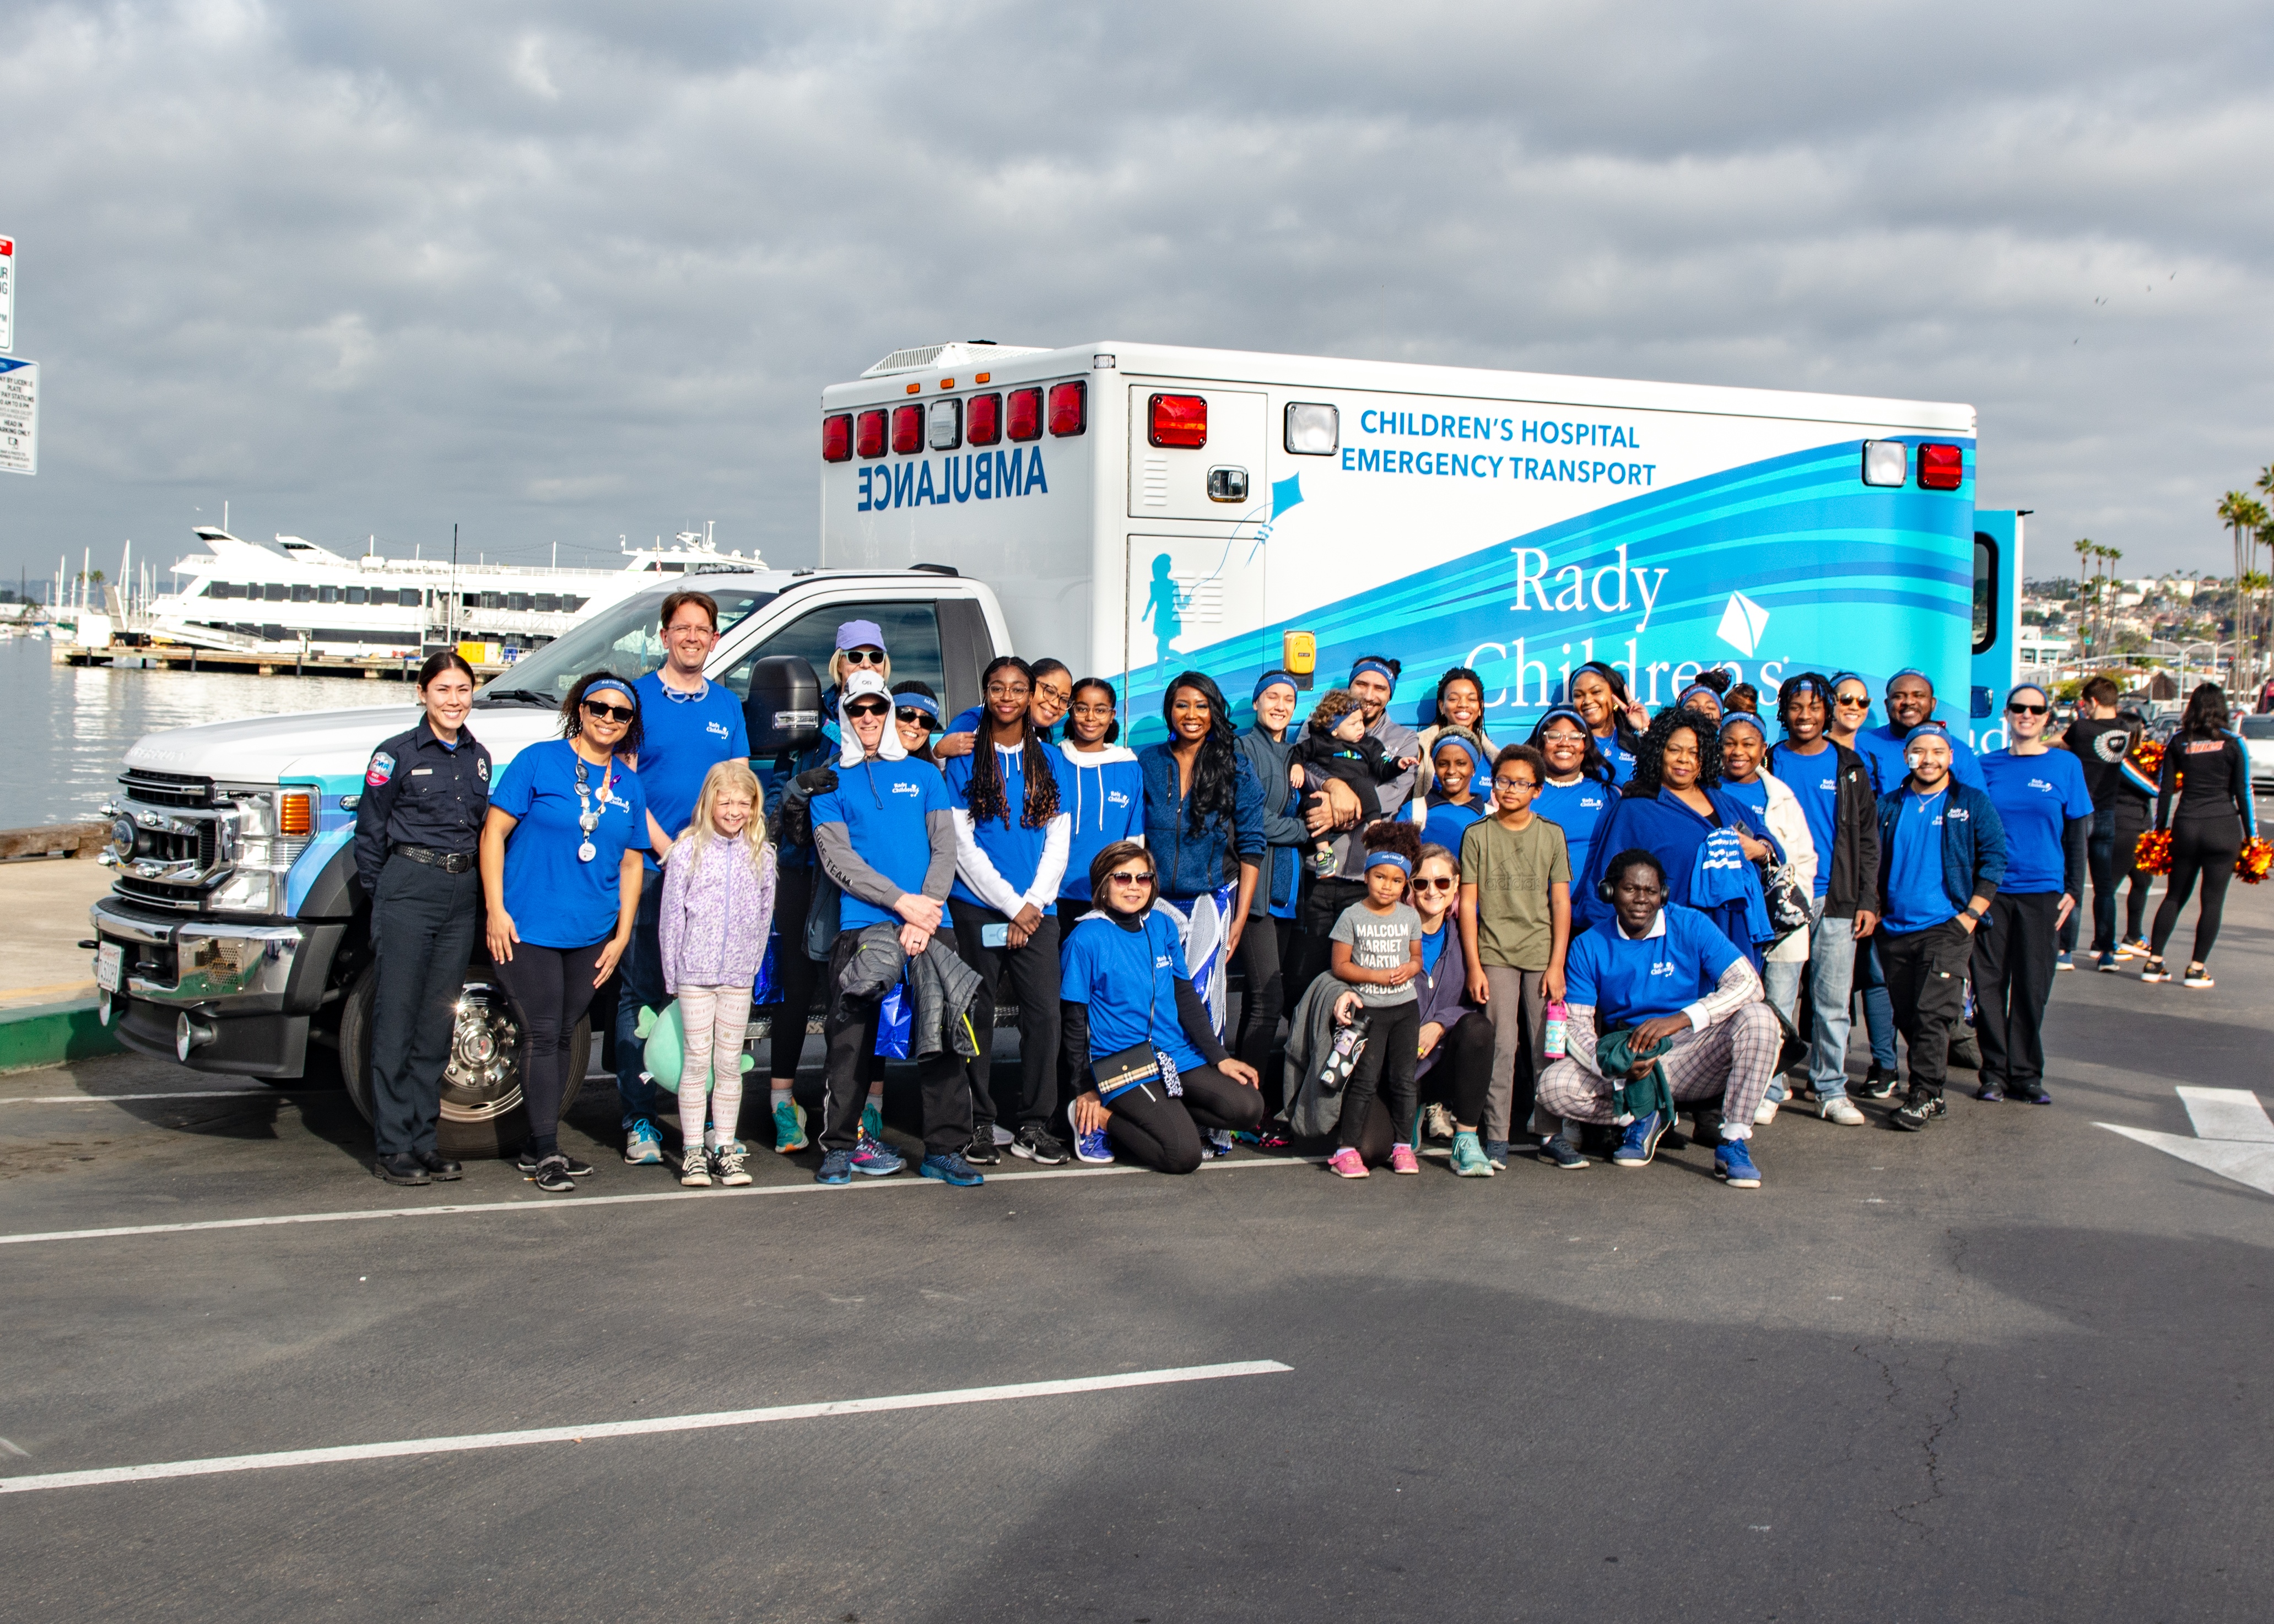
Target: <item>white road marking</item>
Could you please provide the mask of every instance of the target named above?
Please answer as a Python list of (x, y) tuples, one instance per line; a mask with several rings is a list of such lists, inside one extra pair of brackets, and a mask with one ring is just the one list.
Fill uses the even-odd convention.
[(177, 1091), (96, 1095), (77, 1094), (0, 1098), (0, 1104), (69, 1104), (169, 1100), (190, 1100), (264, 1096), (282, 1099), (313, 1091), (260, 1087), (203, 1091)]
[[(842, 1194), (853, 1191), (949, 1188), (942, 1181), (910, 1177), (859, 1180), (851, 1186), (827, 1186), (813, 1184), (752, 1186), (704, 1191), (674, 1189), (612, 1196), (582, 1196), (566, 1199), (537, 1196), (501, 1201), (278, 1214), (231, 1219), (0, 1235), (0, 1246), (389, 1219), (501, 1213), (568, 1213), (612, 1206), (688, 1200), (716, 1200), (734, 1197)], [(1140, 1173), (1149, 1169), (1126, 1163), (1106, 1166), (1060, 1168), (988, 1176), (988, 1185), (1066, 1177), (1088, 1178)], [(1201, 1171), (1246, 1167), (1312, 1165), (1313, 1158), (1257, 1158), (1203, 1163)]]
[(2198, 1135), (2194, 1139), (2106, 1123), (2095, 1124), (2265, 1193), (2274, 1196), (2274, 1123), (2252, 1091), (2181, 1086), (2177, 1091)]
[(1269, 1359), (998, 1386), (633, 1420), (215, 1457), (87, 1470), (0, 1477), (0, 1493), (13, 1493), (358, 1461), (474, 1451), (523, 1446), (755, 1425), (766, 1423), (1039, 1398), (1290, 1372), (1291, 1367)]

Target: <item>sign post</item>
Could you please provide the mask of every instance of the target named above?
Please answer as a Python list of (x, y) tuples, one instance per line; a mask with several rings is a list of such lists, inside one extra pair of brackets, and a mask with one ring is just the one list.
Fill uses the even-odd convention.
[(14, 244), (11, 238), (0, 236), (0, 354), (12, 350), (12, 326), (14, 288)]
[(37, 471), (37, 363), (0, 356), (0, 471), (33, 475)]

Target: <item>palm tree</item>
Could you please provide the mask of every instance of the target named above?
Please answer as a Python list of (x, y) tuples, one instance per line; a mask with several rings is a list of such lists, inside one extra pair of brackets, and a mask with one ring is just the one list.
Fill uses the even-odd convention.
[(2216, 510), (2219, 522), (2232, 531), (2233, 575), (2238, 577), (2245, 572), (2246, 567), (2242, 553), (2242, 533), (2248, 526), (2245, 515), (2253, 500), (2245, 492), (2231, 490), (2220, 499)]
[(2089, 654), (2091, 650), (2090, 591), (2089, 582), (2089, 563), (2097, 545), (2089, 538), (2078, 538), (2072, 545), (2080, 560), (2078, 587), (2080, 635)]

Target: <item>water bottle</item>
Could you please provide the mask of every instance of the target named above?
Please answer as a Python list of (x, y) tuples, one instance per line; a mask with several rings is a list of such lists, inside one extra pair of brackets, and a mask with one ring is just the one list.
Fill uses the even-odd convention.
[(1567, 1052), (1567, 1008), (1561, 1000), (1548, 1003), (1546, 1007), (1543, 1052), (1550, 1060), (1564, 1058)]

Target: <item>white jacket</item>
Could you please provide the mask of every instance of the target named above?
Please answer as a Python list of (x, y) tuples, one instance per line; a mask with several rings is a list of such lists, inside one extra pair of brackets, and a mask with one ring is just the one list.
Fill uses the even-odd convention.
[[(1772, 833), (1783, 848), (1803, 893), (1812, 896), (1818, 860), (1804, 813), (1795, 793), (1773, 775), (1763, 770), (1759, 776), (1767, 791), (1766, 822)], [(1770, 950), (1765, 957), (1768, 962), (1806, 962), (1810, 956), (1810, 931), (1796, 930)]]

